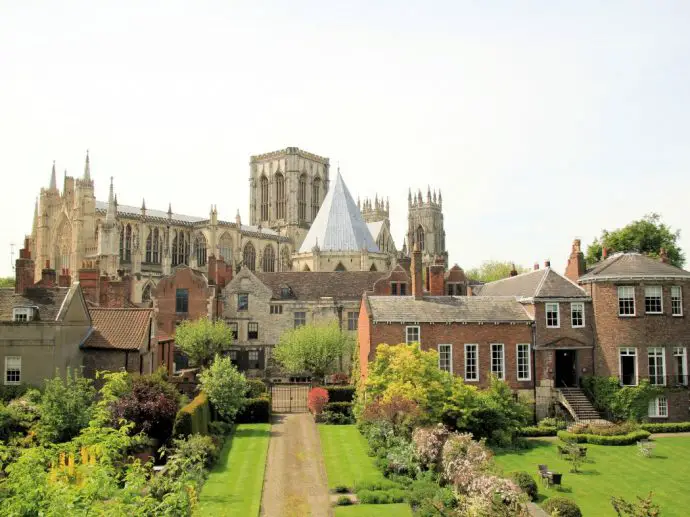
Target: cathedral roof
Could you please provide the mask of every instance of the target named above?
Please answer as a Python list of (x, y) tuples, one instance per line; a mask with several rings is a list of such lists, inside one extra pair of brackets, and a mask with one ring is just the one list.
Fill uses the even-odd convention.
[(324, 251), (360, 251), (364, 249), (371, 252), (379, 252), (379, 249), (357, 206), (338, 171), (336, 178), (325, 197), (322, 205), (299, 251), (301, 253), (310, 252), (315, 246)]

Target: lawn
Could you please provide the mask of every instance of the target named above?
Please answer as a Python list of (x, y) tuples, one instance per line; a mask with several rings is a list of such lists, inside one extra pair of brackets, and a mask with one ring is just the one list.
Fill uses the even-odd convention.
[(239, 424), (231, 437), (227, 440), (217, 464), (210, 474), (200, 493), (199, 510), (198, 515), (218, 517), (229, 516), (240, 516), (254, 517), (259, 515), (262, 493), (267, 452), (270, 434), (270, 424)]
[(409, 505), (404, 503), (398, 504), (372, 505), (358, 505), (339, 507), (335, 507), (335, 517), (412, 517), (413, 514)]
[(660, 506), (663, 517), (679, 517), (686, 516), (690, 507), (690, 491), (686, 490), (690, 475), (690, 437), (661, 437), (656, 439), (653, 457), (645, 458), (640, 455), (636, 446), (609, 446), (587, 445), (587, 455), (593, 462), (584, 463), (580, 468), (583, 473), (575, 474), (569, 472), (570, 466), (568, 462), (559, 458), (556, 447), (557, 441), (533, 440), (534, 447), (521, 451), (496, 454), (496, 461), (506, 472), (527, 471), (538, 481), (537, 464), (546, 464), (550, 470), (563, 473), (563, 490), (546, 489), (539, 483), (539, 492), (545, 496), (561, 495), (575, 500), (585, 516), (616, 517), (609, 500), (613, 496), (619, 496), (634, 502), (637, 496), (646, 496), (650, 490), (654, 493), (653, 500)]

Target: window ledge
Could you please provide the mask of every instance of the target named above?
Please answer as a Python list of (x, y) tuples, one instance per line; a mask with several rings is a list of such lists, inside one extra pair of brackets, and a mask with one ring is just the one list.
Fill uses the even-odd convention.
[(619, 318), (623, 318), (628, 319), (637, 317), (637, 315), (636, 314), (626, 315), (619, 314), (618, 316)]
[(672, 317), (676, 318), (680, 318), (684, 316), (683, 314), (672, 314)]
[(645, 312), (645, 315), (660, 316), (664, 315), (664, 313), (662, 312)]

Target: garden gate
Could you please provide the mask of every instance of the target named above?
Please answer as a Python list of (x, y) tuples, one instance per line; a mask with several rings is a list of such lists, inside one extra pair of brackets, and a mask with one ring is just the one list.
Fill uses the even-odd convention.
[(291, 412), (289, 413), (305, 412), (308, 410), (307, 403), (307, 396), (310, 389), (310, 384), (281, 384), (271, 386), (272, 406), (272, 411), (278, 413), (282, 413)]

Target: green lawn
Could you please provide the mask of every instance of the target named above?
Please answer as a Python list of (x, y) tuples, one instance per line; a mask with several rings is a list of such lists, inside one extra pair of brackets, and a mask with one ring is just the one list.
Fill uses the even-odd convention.
[(690, 475), (690, 437), (661, 437), (655, 440), (654, 456), (646, 459), (640, 455), (636, 446), (602, 446), (587, 444), (587, 455), (593, 462), (584, 463), (580, 468), (583, 472), (578, 474), (569, 473), (570, 467), (568, 462), (559, 458), (556, 447), (558, 441), (534, 440), (534, 447), (523, 451), (496, 454), (496, 461), (506, 472), (527, 471), (538, 481), (537, 464), (546, 464), (550, 470), (563, 473), (563, 490), (544, 489), (539, 483), (540, 493), (547, 497), (554, 495), (561, 495), (575, 500), (585, 516), (615, 517), (610, 501), (611, 496), (619, 496), (634, 502), (637, 496), (646, 496), (650, 490), (654, 492), (653, 500), (661, 507), (663, 517), (681, 517), (689, 515), (690, 495), (687, 486)]
[(254, 517), (259, 515), (263, 486), (265, 465), (270, 434), (270, 424), (239, 424), (231, 437), (227, 440), (218, 463), (210, 474), (200, 493), (199, 515), (216, 517), (231, 516), (239, 516)]
[(404, 503), (398, 504), (374, 505), (355, 505), (335, 508), (335, 517), (412, 517), (413, 514), (409, 505)]
[(373, 459), (367, 455), (367, 442), (354, 425), (319, 425), (319, 431), (323, 456), (327, 472), (328, 484), (329, 489), (342, 485), (352, 488), (359, 482), (379, 481), (384, 479), (382, 474), (376, 467)]

